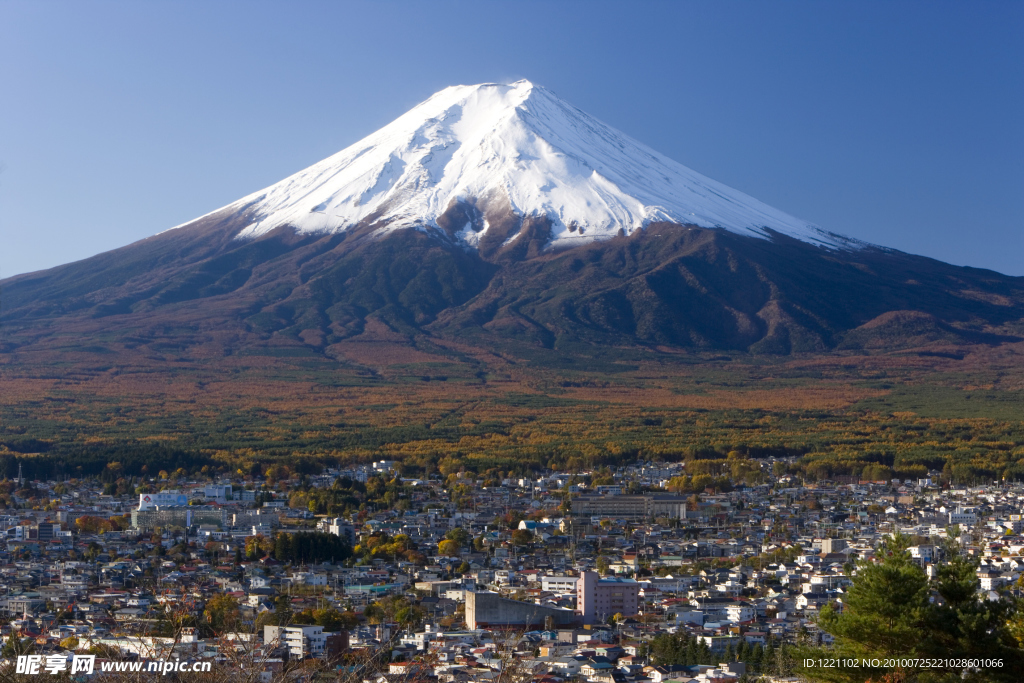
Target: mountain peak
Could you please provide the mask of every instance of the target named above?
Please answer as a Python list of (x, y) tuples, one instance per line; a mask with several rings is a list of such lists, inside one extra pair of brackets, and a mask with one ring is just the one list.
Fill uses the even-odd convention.
[[(545, 221), (547, 246), (568, 246), (635, 232), (651, 222), (670, 222), (769, 237), (772, 231), (826, 246), (847, 246), (851, 243), (706, 177), (657, 152), (558, 98), (554, 93), (525, 79), (509, 84), (464, 85), (445, 88), (374, 133), (338, 153), (270, 187), (242, 199), (225, 209), (248, 219), (238, 238), (256, 237), (284, 225), (301, 232), (339, 232), (363, 223), (380, 233), (402, 228), (437, 230), (445, 223), (448, 235), (471, 249), (484, 241), (512, 243), (524, 232), (508, 226), (510, 215), (520, 223), (529, 218)], [(489, 235), (496, 223), (503, 223), (501, 235)], [(452, 227), (452, 214), (459, 224)]]
[(336, 359), (359, 346), (359, 358), (401, 357), (402, 373), (422, 362), (406, 351), (378, 353), (380, 344), (416, 344), (430, 338), (458, 343), (425, 343), (422, 348), (479, 348), (466, 358), (515, 356), (534, 360), (537, 347), (557, 350), (568, 364), (593, 347), (595, 366), (617, 372), (605, 358), (638, 358), (648, 350), (738, 350), (755, 354), (811, 353), (835, 349), (905, 349), (936, 345), (941, 356), (953, 345), (1018, 343), (1024, 304), (1020, 283), (991, 272), (957, 267), (880, 248), (861, 248), (706, 178), (631, 139), (532, 83), (448, 87), (363, 140), (300, 173), (179, 229), (65, 266), (4, 281), (4, 333), (0, 351), (27, 347), (32, 355), (57, 350), (54, 363), (87, 347), (149, 360), (174, 350), (175, 366), (195, 358), (204, 365), (248, 347), (312, 352)]

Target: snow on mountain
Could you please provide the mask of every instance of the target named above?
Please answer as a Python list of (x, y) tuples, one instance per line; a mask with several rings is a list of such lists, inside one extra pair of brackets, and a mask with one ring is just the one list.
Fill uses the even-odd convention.
[(239, 200), (226, 209), (247, 213), (254, 220), (237, 235), (250, 238), (287, 224), (301, 232), (340, 231), (367, 220), (382, 231), (408, 227), (437, 228), (437, 218), (458, 202), (472, 203), (482, 210), (482, 221), (468, 224), (456, 237), (472, 247), (488, 229), (487, 212), (498, 205), (521, 216), (547, 216), (551, 222), (551, 245), (567, 245), (632, 232), (653, 221), (670, 221), (766, 237), (765, 227), (805, 241), (831, 246), (850, 246), (846, 241), (687, 168), (566, 103), (547, 90), (524, 80), (509, 85), (491, 84), (447, 87), (378, 131), (342, 151), (266, 189)]

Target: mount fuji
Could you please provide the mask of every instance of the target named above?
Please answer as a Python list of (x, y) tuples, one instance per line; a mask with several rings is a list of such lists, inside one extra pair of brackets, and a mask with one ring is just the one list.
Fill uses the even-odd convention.
[(222, 357), (247, 348), (290, 348), (338, 359), (354, 341), (415, 345), (444, 342), (514, 354), (537, 347), (574, 354), (628, 348), (654, 353), (726, 350), (752, 354), (821, 353), (857, 349), (882, 352), (898, 349), (1019, 341), (1024, 331), (1024, 279), (948, 264), (864, 243), (825, 231), (694, 172), (566, 103), (541, 86), (521, 82), (448, 87), (368, 137), (289, 178), (179, 227), (90, 259), (3, 280), (3, 354), (35, 349), (101, 349), (104, 353), (176, 347), (184, 357)]
[[(621, 234), (629, 235), (653, 222), (668, 222), (766, 236), (768, 229), (803, 240), (832, 245), (850, 243), (686, 168), (559, 99), (552, 92), (523, 80), (510, 85), (490, 84), (452, 87), (442, 90), (387, 126), (333, 156), (223, 209), (247, 214), (253, 221), (240, 231), (239, 237), (257, 237), (285, 224), (300, 232), (337, 232), (368, 221), (384, 232), (404, 228), (449, 226), (455, 207), (476, 206), (453, 237), (464, 244), (476, 248), (506, 215), (547, 219), (552, 247), (572, 246)], [(517, 239), (503, 234), (502, 241)]]

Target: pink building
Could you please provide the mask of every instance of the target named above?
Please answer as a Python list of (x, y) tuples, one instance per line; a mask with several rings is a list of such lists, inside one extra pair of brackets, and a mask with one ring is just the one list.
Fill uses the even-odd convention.
[(614, 578), (600, 578), (596, 572), (587, 571), (582, 573), (577, 585), (577, 611), (582, 614), (584, 624), (592, 624), (596, 622), (604, 622), (615, 613), (620, 613), (624, 616), (632, 616), (638, 614), (639, 600), (639, 585), (634, 579)]

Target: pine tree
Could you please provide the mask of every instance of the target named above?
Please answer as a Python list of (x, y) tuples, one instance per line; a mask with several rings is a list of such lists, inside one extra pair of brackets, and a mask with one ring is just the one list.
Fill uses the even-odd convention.
[(941, 657), (975, 659), (1002, 659), (1003, 668), (1016, 672), (1007, 676), (1007, 672), (986, 672), (995, 680), (1013, 680), (1024, 665), (1021, 648), (1013, 647), (1012, 639), (1007, 637), (1006, 626), (1009, 617), (1015, 610), (1013, 604), (1006, 600), (992, 601), (979, 599), (978, 590), (981, 584), (977, 577), (978, 561), (960, 554), (954, 542), (950, 541), (945, 548), (950, 560), (939, 565), (934, 587), (945, 603), (932, 607), (929, 623), (932, 651)]
[(759, 672), (766, 675), (769, 675), (774, 672), (775, 656), (774, 647), (770, 641), (762, 650), (758, 668)]
[(293, 559), (292, 536), (289, 534), (282, 533), (277, 535), (274, 545), (274, 558), (279, 561), (284, 562)]
[(699, 663), (699, 652), (697, 642), (695, 638), (688, 638), (688, 639), (685, 651), (685, 660), (684, 662), (686, 666), (692, 666)]
[(862, 562), (857, 576), (845, 599), (843, 613), (838, 613), (829, 605), (822, 610), (819, 622), (824, 629), (835, 637), (837, 646), (845, 656), (861, 658), (866, 657), (914, 657), (920, 653), (921, 633), (928, 615), (928, 580), (924, 570), (911, 559), (907, 550), (910, 541), (905, 536), (898, 534), (882, 544), (879, 550), (880, 562)]
[(0, 655), (11, 658), (32, 653), (34, 649), (34, 642), (30, 637), (23, 640), (19, 639), (16, 634), (12, 632), (3, 647)]
[[(975, 562), (961, 555), (953, 542), (946, 547), (951, 559), (939, 566), (935, 583), (930, 588), (925, 572), (908, 556), (908, 538), (898, 534), (880, 546), (878, 562), (862, 562), (845, 599), (842, 613), (830, 605), (821, 610), (818, 625), (836, 640), (830, 649), (802, 647), (797, 658), (879, 659), (894, 658), (906, 661), (918, 658), (935, 658), (955, 661), (967, 658), (1002, 660), (1003, 666), (970, 672), (961, 667), (892, 670), (850, 669), (806, 669), (799, 672), (812, 681), (838, 681), (862, 683), (866, 678), (882, 680), (886, 675), (909, 681), (1008, 681), (1019, 680), (1019, 672), (1024, 666), (1024, 651), (1010, 644), (1005, 631), (1006, 618), (1013, 606), (1007, 601), (990, 602), (979, 598)], [(941, 599), (934, 605), (928, 601), (932, 587)]]
[(756, 644), (752, 647), (751, 647), (746, 660), (750, 666), (758, 670), (759, 669), (763, 654), (763, 648), (760, 644)]
[(784, 642), (775, 651), (775, 661), (773, 665), (773, 671), (777, 676), (787, 677), (792, 675), (795, 662), (789, 647)]
[(698, 664), (714, 664), (713, 657), (710, 648), (705, 640), (701, 640), (698, 644)]
[(293, 613), (290, 596), (285, 595), (278, 595), (274, 601), (274, 621), (279, 625), (288, 625), (292, 621)]

